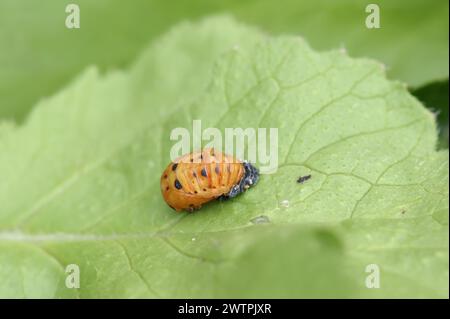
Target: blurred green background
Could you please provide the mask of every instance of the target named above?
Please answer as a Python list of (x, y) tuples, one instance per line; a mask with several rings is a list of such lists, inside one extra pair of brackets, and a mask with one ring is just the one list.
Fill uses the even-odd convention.
[[(448, 109), (448, 85), (442, 85), (439, 92), (442, 99), (426, 92), (434, 87), (434, 83), (448, 83), (448, 0), (428, 1), (379, 1), (381, 20), (381, 29), (367, 29), (365, 25), (367, 1), (351, 0), (338, 1), (258, 0), (201, 0), (187, 1), (137, 0), (126, 3), (117, 0), (77, 1), (43, 0), (0, 0), (0, 118), (22, 122), (36, 102), (57, 91), (88, 65), (95, 64), (103, 70), (126, 67), (150, 42), (179, 21), (197, 19), (207, 15), (229, 13), (240, 21), (252, 24), (271, 34), (298, 34), (307, 39), (314, 48), (322, 50), (341, 47), (347, 49), (350, 55), (356, 57), (372, 57), (385, 63), (390, 77), (406, 82), (413, 92), (419, 92), (420, 99), (433, 110)], [(79, 5), (81, 13), (81, 29), (67, 29), (64, 24), (66, 16), (65, 7), (72, 2)], [(445, 136), (445, 128), (448, 124), (448, 113), (440, 111), (440, 120)], [(448, 145), (448, 138), (441, 145)]]

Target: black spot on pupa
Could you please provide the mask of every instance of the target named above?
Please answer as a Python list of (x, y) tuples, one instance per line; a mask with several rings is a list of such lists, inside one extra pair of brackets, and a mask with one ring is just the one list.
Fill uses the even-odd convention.
[(180, 189), (182, 188), (182, 186), (178, 179), (176, 179), (174, 183), (175, 188)]
[(300, 176), (297, 181), (297, 183), (303, 184), (303, 183), (311, 178), (311, 175), (307, 175), (303, 176)]
[(197, 177), (197, 176), (196, 172), (193, 172), (193, 177)]
[(202, 168), (201, 173), (202, 176), (207, 177), (207, 173), (205, 168)]
[(199, 192), (195, 191), (193, 192), (196, 194)]
[(172, 171), (175, 171), (177, 169), (178, 163), (174, 163), (176, 164), (173, 164), (172, 169)]
[(167, 186), (166, 189), (167, 192), (169, 190), (169, 186)]
[(206, 192), (206, 190), (207, 189), (203, 188), (203, 191)]
[(165, 180), (167, 178), (167, 174), (165, 174), (164, 176)]

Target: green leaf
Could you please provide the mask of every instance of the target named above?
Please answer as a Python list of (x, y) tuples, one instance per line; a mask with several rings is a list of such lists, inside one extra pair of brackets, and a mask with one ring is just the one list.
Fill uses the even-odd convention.
[(434, 82), (424, 86), (416, 89), (412, 91), (413, 96), (414, 95), (428, 107), (431, 111), (435, 113), (437, 117), (437, 121), (439, 125), (439, 148), (448, 148), (449, 144), (449, 83), (448, 79), (443, 81)]
[[(96, 69), (89, 69), (62, 91), (37, 105), (23, 126), (5, 126), (0, 132), (0, 277), (0, 296), (6, 297), (320, 297), (448, 297), (448, 152), (435, 152), (436, 128), (433, 117), (400, 83), (388, 81), (380, 64), (370, 60), (350, 58), (340, 51), (317, 53), (298, 37), (270, 37), (221, 16), (196, 24), (182, 24), (159, 40), (127, 71), (99, 75)], [(191, 127), (193, 119), (201, 119), (204, 127), (277, 127), (279, 133), (278, 172), (262, 176), (258, 185), (232, 201), (210, 203), (194, 214), (177, 214), (167, 207), (160, 194), (159, 176), (169, 161), (170, 131), (176, 127)], [(375, 263), (380, 267), (381, 288), (366, 289), (366, 266)], [(77, 264), (81, 269), (79, 289), (67, 289), (65, 267), (70, 264)], [(311, 179), (302, 184), (296, 183), (297, 177), (311, 173)]]
[(264, 0), (253, 0), (244, 3), (240, 9), (230, 9), (238, 18), (259, 25), (269, 31), (276, 33), (295, 33), (305, 37), (315, 48), (324, 49), (346, 47), (351, 56), (366, 56), (378, 59), (387, 65), (389, 75), (393, 78), (399, 79), (413, 86), (418, 86), (439, 79), (448, 77), (448, 1), (442, 0), (431, 3), (418, 0), (412, 1), (394, 1), (384, 0), (376, 2), (380, 9), (380, 29), (368, 29), (365, 25), (365, 19), (370, 14), (365, 12), (366, 7), (370, 2), (360, 0), (334, 1), (321, 0), (310, 2), (301, 2), (293, 0), (278, 1)]
[(64, 26), (66, 3), (52, 0), (32, 1), (2, 0), (0, 7), (0, 44), (3, 49), (0, 53), (0, 117), (22, 121), (36, 101), (57, 91), (83, 69), (92, 64), (98, 65), (101, 70), (120, 68), (129, 65), (146, 44), (178, 21), (197, 18), (212, 13), (229, 13), (244, 21), (254, 24), (273, 34), (293, 33), (304, 36), (318, 49), (345, 47), (352, 56), (367, 56), (376, 58), (386, 64), (390, 77), (400, 79), (413, 86), (419, 86), (435, 80), (448, 77), (448, 1), (376, 1), (380, 8), (381, 29), (367, 29), (365, 25), (367, 1), (355, 0), (301, 2), (294, 0), (273, 1), (269, 0), (216, 0), (174, 1), (168, 2), (164, 0), (136, 1), (131, 5), (125, 5), (119, 0), (100, 1), (78, 0), (81, 12), (80, 29), (70, 30)]

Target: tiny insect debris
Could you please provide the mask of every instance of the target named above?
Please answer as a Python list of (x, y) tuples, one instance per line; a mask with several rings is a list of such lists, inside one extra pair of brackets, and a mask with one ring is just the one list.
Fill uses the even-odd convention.
[(303, 183), (311, 178), (311, 175), (307, 175), (303, 176), (300, 176), (297, 181), (297, 183), (303, 184)]

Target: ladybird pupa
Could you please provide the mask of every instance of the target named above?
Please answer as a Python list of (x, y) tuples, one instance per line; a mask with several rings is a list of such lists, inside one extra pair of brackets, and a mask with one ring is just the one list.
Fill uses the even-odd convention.
[(232, 156), (221, 153), (211, 148), (207, 148), (200, 152), (196, 152), (184, 155), (168, 165), (162, 174), (160, 181), (161, 191), (164, 199), (169, 206), (177, 211), (187, 211), (191, 212), (195, 210), (200, 209), (202, 205), (212, 200), (219, 199), (223, 200), (232, 198), (245, 191), (257, 183), (259, 179), (259, 171), (250, 163), (243, 161), (237, 160)]

